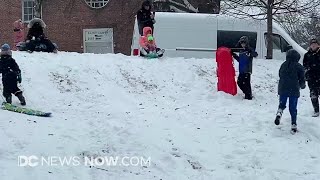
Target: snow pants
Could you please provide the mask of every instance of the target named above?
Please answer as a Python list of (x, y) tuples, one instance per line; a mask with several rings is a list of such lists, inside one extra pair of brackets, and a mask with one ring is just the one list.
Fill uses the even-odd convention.
[(319, 112), (319, 99), (320, 91), (320, 87), (319, 83), (315, 83), (308, 81), (308, 85), (310, 90), (310, 96), (313, 107), (314, 108), (314, 112)]
[(280, 95), (279, 102), (279, 109), (280, 109), (284, 110), (286, 107), (287, 99), (289, 99), (289, 110), (291, 117), (291, 124), (298, 124), (296, 123), (297, 119), (297, 111), (298, 97), (290, 96), (288, 96)]
[(248, 98), (252, 98), (251, 80), (251, 74), (249, 73), (240, 73), (238, 77), (238, 79), (237, 83), (239, 87), (243, 92), (245, 94), (245, 98), (248, 99)]

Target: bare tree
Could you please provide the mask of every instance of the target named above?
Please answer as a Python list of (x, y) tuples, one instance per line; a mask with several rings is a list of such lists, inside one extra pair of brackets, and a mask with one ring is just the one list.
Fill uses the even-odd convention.
[(153, 4), (156, 11), (175, 12), (180, 12), (197, 13), (201, 12), (212, 13), (219, 13), (220, 9), (220, 0), (153, 0)]
[(289, 14), (285, 16), (278, 16), (276, 21), (283, 27), (294, 40), (304, 48), (307, 48), (308, 46), (307, 42), (308, 42), (310, 36), (309, 35), (308, 31), (306, 24), (309, 20), (309, 17), (303, 16), (304, 15), (293, 14)]
[(307, 14), (316, 8), (320, 6), (320, 1), (308, 0), (304, 0), (304, 2), (300, 2), (297, 0), (225, 0), (223, 6), (223, 13), (233, 16), (238, 17), (249, 17), (254, 19), (263, 20), (267, 20), (267, 54), (266, 59), (272, 59), (273, 55), (272, 31), (273, 26), (272, 25), (273, 20), (278, 20), (277, 17), (295, 14)]
[(41, 18), (42, 5), (43, 1), (44, 0), (35, 0), (34, 13), (35, 11), (35, 17), (40, 18)]

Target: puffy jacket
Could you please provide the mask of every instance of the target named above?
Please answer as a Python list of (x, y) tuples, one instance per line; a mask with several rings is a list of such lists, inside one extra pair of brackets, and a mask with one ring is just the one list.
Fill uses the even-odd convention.
[(148, 36), (152, 36), (152, 28), (150, 27), (145, 27), (143, 30), (143, 36), (141, 36), (139, 41), (140, 47), (141, 47), (148, 50), (154, 51), (157, 48), (154, 37), (152, 41), (150, 41), (148, 40)]
[(279, 95), (290, 96), (299, 97), (300, 95), (300, 88), (303, 89), (306, 87), (305, 82), (305, 78), (304, 69), (302, 65), (297, 61), (299, 61), (301, 56), (300, 55), (296, 50), (290, 49), (287, 53), (286, 57), (286, 61), (281, 65), (279, 72), (279, 76), (280, 78), (278, 86), (278, 93)]
[(5, 79), (7, 75), (11, 73), (16, 73), (14, 74), (18, 75), (22, 72), (21, 71), (18, 65), (14, 59), (9, 55), (1, 55), (0, 62), (0, 73), (2, 73), (2, 78)]

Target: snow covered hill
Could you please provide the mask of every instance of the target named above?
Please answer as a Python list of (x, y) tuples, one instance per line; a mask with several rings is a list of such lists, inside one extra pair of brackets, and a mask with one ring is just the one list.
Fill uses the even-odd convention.
[[(277, 94), (278, 71), (281, 61), (256, 60), (254, 64), (252, 82), (255, 99), (251, 101), (242, 100), (241, 94), (234, 97), (216, 91), (215, 61), (211, 59), (200, 59), (166, 58), (158, 60), (148, 60), (120, 55), (100, 55), (69, 53), (50, 54), (42, 53), (27, 54), (14, 52), (14, 57), (22, 68), (23, 87), (28, 107), (52, 112), (54, 117), (48, 118), (34, 117), (2, 110), (0, 112), (0, 180), (146, 180), (320, 180), (320, 118), (311, 118), (312, 109), (307, 89), (302, 91), (302, 96), (299, 100), (298, 111), (298, 127), (301, 131), (295, 135), (290, 134), (290, 118), (288, 110), (285, 111), (281, 125), (277, 128), (273, 122), (278, 103)], [(18, 167), (18, 156), (58, 156), (97, 157), (104, 156), (151, 157), (150, 166), (128, 166), (90, 167), (82, 164), (77, 166), (54, 166)], [(14, 104), (18, 104), (18, 100), (14, 97)]]

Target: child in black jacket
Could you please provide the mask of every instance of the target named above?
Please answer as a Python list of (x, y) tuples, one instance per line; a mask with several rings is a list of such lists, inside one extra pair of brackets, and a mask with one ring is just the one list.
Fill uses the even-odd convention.
[(304, 89), (306, 87), (305, 82), (305, 74), (303, 66), (298, 62), (300, 59), (300, 54), (296, 50), (290, 49), (292, 50), (287, 51), (286, 57), (286, 61), (281, 65), (279, 72), (279, 76), (280, 78), (278, 86), (279, 103), (278, 111), (276, 117), (275, 122), (276, 126), (280, 124), (280, 120), (284, 109), (286, 108), (287, 101), (289, 98), (289, 111), (291, 115), (291, 126), (292, 124), (291, 130), (294, 134), (297, 130), (297, 108), (298, 100), (300, 96), (300, 89)]
[(0, 72), (2, 75), (3, 92), (3, 96), (5, 97), (7, 103), (12, 103), (12, 94), (13, 94), (19, 98), (21, 105), (26, 105), (25, 99), (23, 95), (22, 96), (22, 91), (18, 88), (17, 83), (21, 83), (21, 72), (18, 65), (14, 59), (12, 57), (12, 53), (8, 44), (4, 44), (1, 48), (0, 59)]

